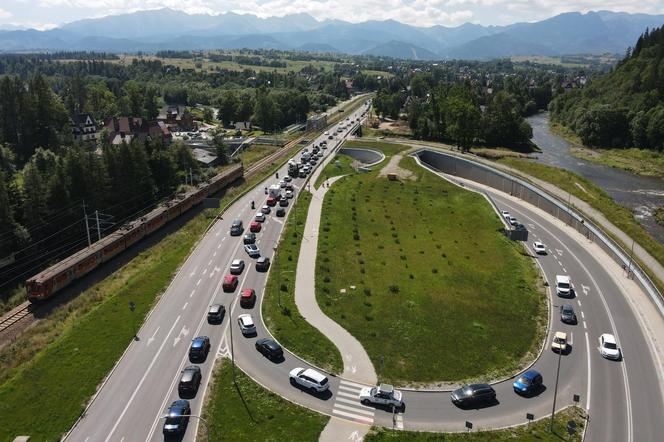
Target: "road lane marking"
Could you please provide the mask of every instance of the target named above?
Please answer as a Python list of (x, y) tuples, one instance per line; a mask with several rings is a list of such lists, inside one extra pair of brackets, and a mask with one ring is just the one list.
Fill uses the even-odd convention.
[(160, 326), (159, 325), (153, 334), (148, 340), (147, 342), (147, 346), (151, 346), (150, 345), (155, 339), (155, 337), (160, 328)]
[(342, 404), (336, 403), (334, 406), (335, 409), (339, 409), (346, 410), (358, 413), (361, 413), (373, 417), (375, 411), (371, 410), (367, 410), (349, 406)]
[(216, 257), (217, 253), (216, 250), (213, 254), (213, 257)]
[(397, 414), (395, 418), (396, 420), (396, 429), (398, 430), (402, 430), (404, 429), (403, 416), (402, 414)]
[(182, 308), (182, 310), (185, 310), (188, 305), (188, 302), (186, 302)]
[(350, 393), (338, 390), (337, 395), (347, 397), (352, 398), (356, 400), (359, 399), (359, 394), (358, 392), (352, 393)]
[(583, 321), (583, 326), (585, 330), (587, 328), (586, 323), (587, 322)]
[(193, 297), (194, 294), (196, 290), (195, 289), (193, 290), (192, 291), (189, 296), (190, 298)]
[(588, 332), (585, 332), (586, 348), (587, 357), (588, 365), (587, 386), (586, 407), (587, 413), (590, 409), (591, 387), (591, 368), (590, 349)]
[(341, 410), (334, 409), (331, 411), (335, 414), (338, 414), (352, 419), (364, 421), (368, 423), (373, 423), (373, 417), (371, 418), (353, 413), (349, 413)]
[(336, 400), (337, 402), (341, 402), (349, 404), (351, 404), (362, 409), (375, 410), (372, 408), (364, 405), (360, 403), (358, 399), (352, 400), (341, 397), (337, 397)]
[[(564, 268), (566, 267), (562, 267), (562, 269), (564, 273), (567, 273), (566, 269)], [(562, 264), (560, 265), (562, 266)]]
[(196, 284), (197, 287), (201, 282), (201, 279), (199, 279)]
[(340, 384), (338, 388), (341, 390), (357, 393), (359, 398), (359, 391), (361, 391), (357, 388), (347, 386), (343, 385)]
[(206, 275), (206, 274), (208, 270), (207, 266), (202, 273), (203, 276)]
[(340, 382), (340, 384), (352, 386), (359, 388), (360, 389), (365, 388), (368, 386), (363, 384), (357, 383), (343, 379), (341, 379)]
[(210, 259), (208, 263), (208, 265), (209, 267), (212, 263), (212, 259)]
[(188, 329), (187, 328), (184, 324), (180, 332), (176, 338), (174, 338), (173, 345), (174, 348), (181, 340), (180, 336), (185, 336), (185, 337), (189, 334), (190, 330)]
[(581, 311), (581, 315), (584, 320), (585, 318), (585, 316), (583, 311)]
[(151, 369), (154, 365), (164, 346), (168, 340), (170, 335), (180, 319), (180, 315), (178, 315), (172, 326), (151, 362), (129, 399), (125, 405), (122, 412), (116, 421), (114, 425), (104, 441), (108, 442), (111, 438), (114, 432), (137, 394)]
[(189, 275), (191, 277), (193, 277), (196, 273), (197, 268), (198, 270), (198, 266), (196, 266)]

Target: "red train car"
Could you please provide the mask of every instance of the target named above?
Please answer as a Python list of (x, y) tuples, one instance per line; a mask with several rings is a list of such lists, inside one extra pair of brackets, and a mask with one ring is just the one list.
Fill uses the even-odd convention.
[(142, 217), (127, 224), (101, 240), (53, 265), (26, 281), (27, 298), (32, 302), (43, 300), (52, 296), (59, 290), (85, 275), (100, 265), (126, 249), (147, 235), (161, 228), (168, 222), (184, 213), (210, 195), (218, 191), (243, 176), (243, 166), (239, 164), (213, 177), (210, 182), (186, 193), (154, 209)]

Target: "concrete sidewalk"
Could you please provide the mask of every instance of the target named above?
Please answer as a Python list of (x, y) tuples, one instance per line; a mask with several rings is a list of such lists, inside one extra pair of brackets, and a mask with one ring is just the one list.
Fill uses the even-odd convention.
[[(342, 177), (338, 176), (327, 180), (317, 189), (313, 189), (313, 184), (307, 187), (312, 194), (312, 199), (310, 204), (304, 229), (296, 273), (295, 290), (294, 296), (297, 308), (303, 317), (336, 345), (342, 357), (344, 365), (342, 377), (348, 380), (373, 385), (377, 384), (377, 376), (373, 365), (368, 355), (359, 341), (338, 324), (323, 313), (317, 302), (315, 294), (315, 270), (317, 253), (318, 235), (324, 197), (330, 185)], [(361, 441), (369, 430), (370, 426), (332, 417), (321, 434), (319, 440), (323, 442), (335, 442), (341, 440)], [(328, 153), (327, 157), (310, 178), (309, 183), (315, 183), (327, 164), (331, 162), (336, 153), (336, 149)]]

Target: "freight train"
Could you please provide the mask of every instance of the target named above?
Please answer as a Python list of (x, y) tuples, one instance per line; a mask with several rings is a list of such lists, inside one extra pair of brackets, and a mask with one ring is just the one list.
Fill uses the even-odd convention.
[(201, 203), (204, 199), (222, 189), (243, 176), (243, 166), (238, 164), (210, 179), (208, 183), (204, 184), (160, 205), (140, 218), (132, 221), (95, 243), (44, 270), (26, 281), (27, 299), (32, 302), (40, 301), (51, 297), (57, 292), (77, 279), (82, 277), (137, 242), (187, 211), (194, 206)]

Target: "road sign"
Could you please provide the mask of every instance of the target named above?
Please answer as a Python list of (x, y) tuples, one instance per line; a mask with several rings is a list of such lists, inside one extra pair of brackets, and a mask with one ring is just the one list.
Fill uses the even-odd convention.
[(573, 402), (574, 402), (578, 404), (580, 401), (580, 395), (576, 394), (574, 394), (573, 397)]
[(528, 421), (530, 421), (534, 420), (534, 414), (530, 413), (526, 413), (526, 417)]
[(469, 421), (467, 421), (465, 422), (465, 426), (468, 430), (468, 431), (472, 430), (473, 427), (473, 423)]

